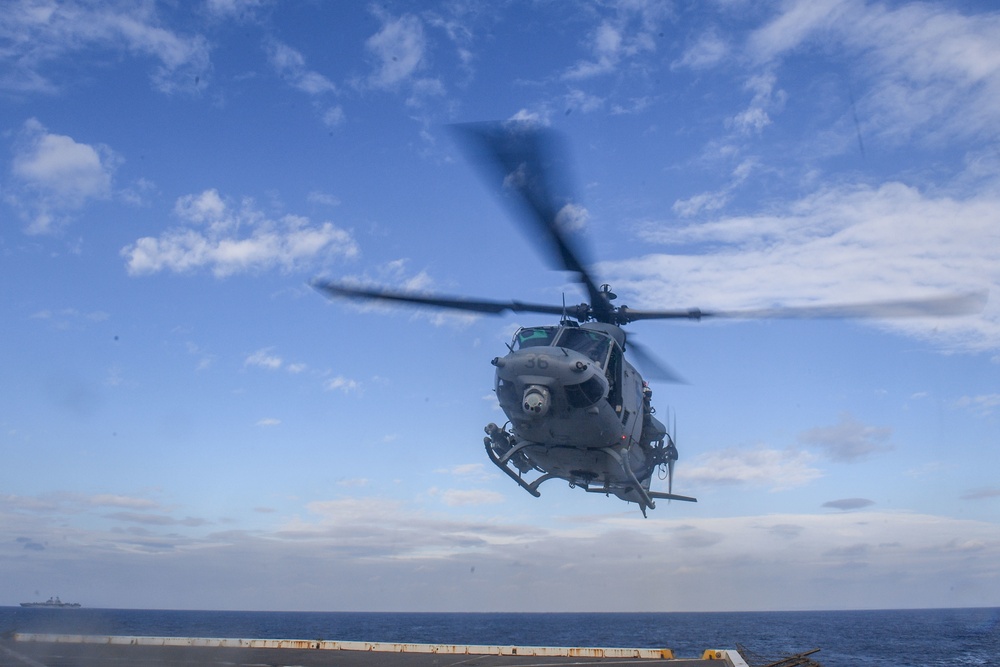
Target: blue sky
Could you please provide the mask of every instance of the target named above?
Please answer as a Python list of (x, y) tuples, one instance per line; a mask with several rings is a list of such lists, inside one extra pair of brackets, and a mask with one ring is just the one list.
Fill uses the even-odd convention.
[[(986, 3), (824, 1), (602, 2), (279, 3), (245, 0), (172, 3), (45, 2), (8, 2), (0, 18), (0, 267), (4, 318), (0, 363), (0, 605), (59, 595), (89, 606), (317, 610), (690, 611), (1000, 605), (1000, 305), (1000, 15)], [(673, 488), (700, 503), (662, 503), (644, 520), (636, 506), (549, 482), (535, 500), (490, 466), (482, 447), (483, 425), (500, 420), (490, 364), (518, 325), (547, 323), (543, 316), (478, 317), (327, 301), (307, 285), (317, 277), (489, 298), (559, 303), (583, 298), (568, 275), (556, 271), (464, 160), (449, 123), (516, 118), (547, 125), (564, 135), (593, 269), (632, 307), (718, 309), (895, 299), (989, 290), (983, 313), (958, 319), (873, 321), (641, 322), (629, 330), (690, 381), (684, 385), (652, 383), (658, 413), (676, 415), (680, 455)]]

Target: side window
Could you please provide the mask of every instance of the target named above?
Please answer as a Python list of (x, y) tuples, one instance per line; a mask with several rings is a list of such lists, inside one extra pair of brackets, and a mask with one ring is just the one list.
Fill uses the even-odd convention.
[(609, 384), (608, 401), (616, 411), (620, 411), (622, 404), (622, 352), (620, 347), (616, 343), (612, 347), (607, 369), (606, 374)]
[(595, 377), (591, 377), (582, 383), (573, 385), (567, 385), (565, 389), (567, 401), (572, 408), (585, 408), (599, 401), (604, 395), (604, 388), (599, 380)]

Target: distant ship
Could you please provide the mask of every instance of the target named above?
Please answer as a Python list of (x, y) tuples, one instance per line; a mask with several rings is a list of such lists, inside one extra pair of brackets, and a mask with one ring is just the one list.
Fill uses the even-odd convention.
[(78, 608), (82, 605), (78, 603), (66, 603), (61, 601), (58, 596), (56, 597), (50, 597), (48, 601), (44, 602), (21, 602), (19, 606), (26, 607), (62, 608)]

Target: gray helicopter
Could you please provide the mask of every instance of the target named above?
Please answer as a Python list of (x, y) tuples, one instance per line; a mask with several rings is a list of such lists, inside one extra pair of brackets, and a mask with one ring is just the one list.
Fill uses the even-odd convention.
[[(850, 318), (926, 317), (967, 314), (982, 309), (985, 296), (976, 294), (874, 303), (729, 311), (675, 310), (639, 310), (612, 304), (616, 297), (607, 283), (599, 285), (582, 261), (582, 240), (567, 229), (565, 217), (573, 201), (557, 182), (565, 167), (557, 135), (532, 123), (512, 122), (459, 125), (456, 129), (473, 160), (481, 164), (490, 187), (499, 187), (502, 196), (518, 208), (532, 238), (542, 238), (555, 268), (572, 272), (589, 297), (587, 302), (571, 306), (485, 300), (368, 288), (316, 279), (312, 285), (329, 296), (379, 300), (489, 314), (529, 312), (560, 317), (557, 325), (523, 327), (516, 332), (505, 356), (494, 357), (496, 397), (508, 420), (505, 425), (487, 424), (484, 442), (487, 455), (497, 467), (533, 496), (540, 497), (539, 486), (550, 479), (561, 479), (588, 492), (609, 495), (637, 504), (645, 517), (658, 499), (696, 502), (695, 498), (672, 493), (674, 463), (678, 460), (675, 423), (670, 430), (655, 415), (650, 387), (624, 354), (630, 350), (650, 376), (677, 383), (681, 378), (628, 338), (622, 326), (638, 320), (725, 318)], [(667, 481), (667, 492), (652, 490), (651, 480), (658, 469)]]

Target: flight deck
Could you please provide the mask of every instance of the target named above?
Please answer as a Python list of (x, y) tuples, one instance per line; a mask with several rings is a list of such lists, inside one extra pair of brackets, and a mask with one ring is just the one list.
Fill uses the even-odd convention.
[(292, 665), (304, 667), (331, 665), (354, 667), (385, 665), (404, 667), (493, 666), (525, 666), (540, 667), (589, 664), (619, 665), (662, 664), (672, 667), (694, 667), (710, 661), (731, 667), (748, 667), (737, 651), (706, 649), (700, 657), (678, 658), (667, 648), (539, 647), (438, 644), (416, 644), (330, 641), (322, 640), (109, 636), (14, 633), (0, 638), (0, 667), (95, 667), (107, 665), (141, 665), (151, 667), (185, 665), (266, 667)]

